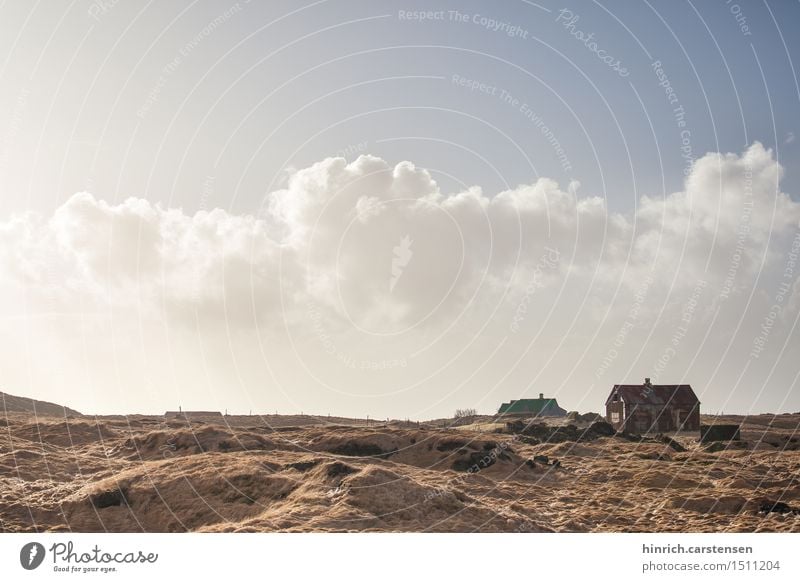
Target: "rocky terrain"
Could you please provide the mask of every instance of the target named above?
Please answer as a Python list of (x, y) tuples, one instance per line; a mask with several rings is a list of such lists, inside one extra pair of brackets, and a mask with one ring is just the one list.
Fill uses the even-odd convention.
[(723, 418), (725, 422), (742, 423), (742, 440), (725, 447), (698, 444), (696, 434), (640, 439), (608, 434), (603, 425), (573, 417), (554, 427), (539, 426), (517, 432), (501, 423), (482, 422), (449, 428), (407, 422), (368, 424), (311, 417), (234, 417), (235, 422), (191, 422), (143, 416), (87, 417), (74, 413), (68, 418), (63, 414), (49, 417), (22, 411), (6, 411), (0, 418), (0, 531), (98, 531), (121, 532), (239, 531), (430, 531), (466, 532), (701, 531), (800, 531), (800, 455), (797, 432), (800, 414)]

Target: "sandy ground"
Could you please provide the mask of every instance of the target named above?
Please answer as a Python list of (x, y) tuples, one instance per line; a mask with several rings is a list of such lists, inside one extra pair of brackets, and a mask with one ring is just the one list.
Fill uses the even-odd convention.
[[(634, 442), (613, 436), (578, 442), (540, 443), (514, 435), (487, 433), (485, 418), (472, 431), (469, 425), (448, 429), (403, 422), (369, 426), (311, 417), (234, 418), (226, 424), (165, 421), (158, 416), (49, 418), (13, 411), (0, 418), (0, 531), (100, 531), (123, 532), (238, 531), (454, 531), (458, 532), (641, 531), (800, 531), (800, 495), (799, 415), (728, 417), (725, 421), (744, 423), (742, 448), (712, 452), (692, 435), (675, 437), (685, 452), (659, 441)], [(786, 503), (782, 513), (762, 511), (776, 502)]]

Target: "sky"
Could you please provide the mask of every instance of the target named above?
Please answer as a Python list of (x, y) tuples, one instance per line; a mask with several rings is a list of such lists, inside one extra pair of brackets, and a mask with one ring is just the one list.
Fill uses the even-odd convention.
[(0, 4), (0, 276), (0, 391), (68, 404), (85, 413), (158, 413), (175, 408), (423, 419), (450, 416), (459, 407), (492, 414), (503, 401), (546, 394), (568, 410), (600, 411), (616, 383), (691, 383), (707, 412), (771, 413), (799, 411), (800, 224), (798, 38), (789, 24), (800, 20), (800, 3), (769, 1), (529, 2), (450, 1), (180, 2), (79, 1), (51, 3), (11, 0)]

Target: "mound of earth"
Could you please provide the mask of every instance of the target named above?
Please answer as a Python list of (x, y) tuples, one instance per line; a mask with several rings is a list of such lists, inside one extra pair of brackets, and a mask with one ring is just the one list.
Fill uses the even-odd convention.
[[(748, 449), (711, 451), (693, 439), (660, 437), (629, 439), (612, 436), (602, 422), (579, 428), (533, 426), (511, 435), (401, 423), (378, 426), (335, 424), (286, 425), (277, 420), (269, 425), (243, 421), (235, 425), (167, 422), (161, 417), (52, 418), (17, 413), (7, 415), (0, 445), (0, 531), (147, 532), (213, 531), (400, 531), (495, 532), (559, 531), (800, 531), (799, 451), (771, 446), (757, 451), (749, 440)], [(746, 424), (765, 442), (789, 443), (797, 428), (782, 417), (780, 426)]]
[(81, 417), (81, 413), (61, 405), (29, 398), (11, 395), (6, 393), (0, 392), (0, 405), (2, 405), (4, 416), (10, 413), (25, 413), (40, 416), (69, 417)]
[(530, 444), (589, 441), (614, 435), (616, 431), (611, 425), (603, 421), (595, 421), (585, 428), (580, 428), (574, 424), (558, 425), (554, 426), (537, 422), (525, 422), (521, 420), (506, 423), (506, 429), (509, 433), (523, 435)]

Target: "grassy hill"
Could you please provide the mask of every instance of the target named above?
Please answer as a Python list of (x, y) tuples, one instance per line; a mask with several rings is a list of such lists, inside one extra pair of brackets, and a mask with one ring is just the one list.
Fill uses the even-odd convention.
[(11, 395), (6, 393), (0, 392), (0, 409), (4, 414), (11, 413), (28, 413), (35, 414), (39, 416), (54, 416), (58, 417), (71, 416), (81, 417), (83, 415), (79, 412), (61, 405), (49, 402), (36, 400), (30, 398)]

